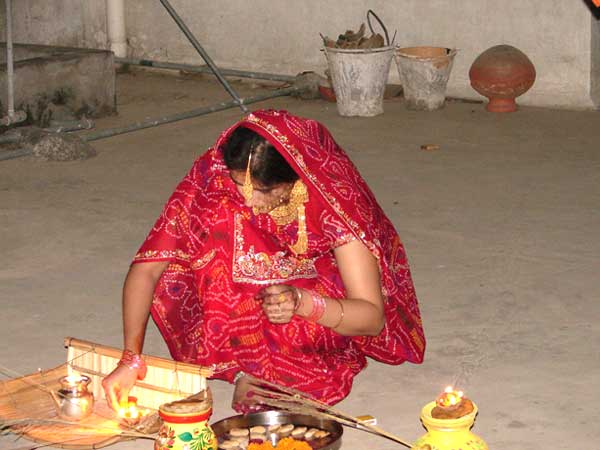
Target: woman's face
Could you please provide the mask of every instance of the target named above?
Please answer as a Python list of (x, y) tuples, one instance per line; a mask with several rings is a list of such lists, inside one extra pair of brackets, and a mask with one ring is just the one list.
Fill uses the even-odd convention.
[[(294, 183), (283, 183), (273, 186), (267, 188), (256, 181), (252, 179), (253, 189), (252, 199), (245, 201), (245, 205), (255, 209), (262, 213), (267, 213), (277, 207), (287, 202)], [(242, 195), (242, 188), (245, 178), (245, 171), (239, 170), (231, 170), (230, 175), (238, 190)]]

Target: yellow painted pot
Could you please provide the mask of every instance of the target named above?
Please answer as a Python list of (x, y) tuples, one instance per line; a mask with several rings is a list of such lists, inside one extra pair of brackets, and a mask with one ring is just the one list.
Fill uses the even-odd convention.
[(415, 450), (488, 450), (488, 446), (481, 438), (470, 431), (473, 425), (477, 411), (477, 406), (473, 404), (474, 408), (472, 412), (464, 416), (457, 419), (437, 419), (432, 417), (431, 412), (436, 405), (435, 401), (424, 406), (421, 412), (421, 420), (428, 432), (418, 439), (410, 449)]
[(203, 401), (186, 401), (184, 402), (175, 402), (162, 405), (159, 410), (159, 415), (163, 421), (154, 445), (154, 450), (217, 450), (217, 439), (211, 427), (209, 426), (208, 421), (212, 413), (212, 409), (209, 402)]

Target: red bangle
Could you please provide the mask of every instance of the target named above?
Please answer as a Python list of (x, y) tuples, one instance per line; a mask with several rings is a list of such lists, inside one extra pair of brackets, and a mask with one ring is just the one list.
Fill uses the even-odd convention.
[(313, 291), (311, 291), (312, 301), (312, 309), (310, 313), (306, 318), (306, 320), (314, 322), (318, 322), (324, 314), (326, 307), (325, 298)]
[(119, 366), (123, 365), (127, 367), (131, 370), (137, 370), (137, 376), (138, 380), (143, 380), (147, 373), (147, 366), (141, 355), (127, 349), (124, 349), (122, 355), (122, 356), (117, 365)]

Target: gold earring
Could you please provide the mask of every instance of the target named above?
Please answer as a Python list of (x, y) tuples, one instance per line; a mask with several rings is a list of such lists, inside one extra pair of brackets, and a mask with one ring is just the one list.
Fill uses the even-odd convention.
[(290, 246), (291, 250), (297, 255), (303, 254), (307, 251), (308, 245), (308, 241), (306, 223), (305, 212), (305, 208), (304, 204), (300, 204), (297, 209), (298, 221), (298, 226), (297, 239), (296, 243)]
[(252, 184), (250, 170), (252, 153), (250, 153), (249, 156), (247, 167), (245, 175), (244, 183), (242, 186), (242, 195), (247, 203), (252, 199), (253, 193), (253, 186)]

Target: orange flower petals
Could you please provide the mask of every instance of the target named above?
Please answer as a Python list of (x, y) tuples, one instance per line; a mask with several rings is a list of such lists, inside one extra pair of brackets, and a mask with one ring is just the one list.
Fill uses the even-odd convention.
[(262, 443), (249, 443), (247, 450), (312, 450), (312, 448), (307, 442), (294, 439), (290, 437), (285, 437), (278, 442), (276, 447), (273, 447), (270, 441), (266, 441)]

